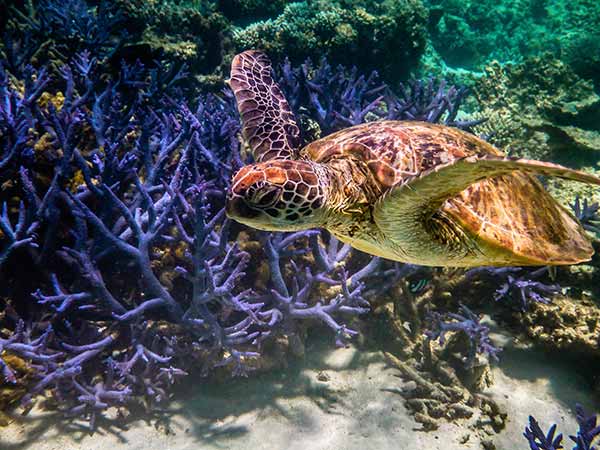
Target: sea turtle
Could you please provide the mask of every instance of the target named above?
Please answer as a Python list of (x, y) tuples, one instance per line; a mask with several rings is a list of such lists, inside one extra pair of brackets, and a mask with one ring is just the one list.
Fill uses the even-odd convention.
[(229, 83), (235, 95), (243, 126), (243, 135), (254, 155), (255, 163), (242, 168), (235, 174), (227, 198), (226, 212), (229, 218), (261, 230), (293, 231), (322, 226), (340, 240), (361, 251), (393, 260), (423, 265), (456, 267), (572, 264), (591, 259), (593, 249), (580, 223), (545, 190), (535, 175), (553, 176), (599, 185), (600, 178), (555, 164), (508, 157), (489, 143), (467, 132), (446, 126), (414, 121), (375, 121), (350, 127), (313, 142), (301, 149), (299, 129), (284, 95), (273, 79), (270, 61), (262, 51), (250, 50), (234, 56)]

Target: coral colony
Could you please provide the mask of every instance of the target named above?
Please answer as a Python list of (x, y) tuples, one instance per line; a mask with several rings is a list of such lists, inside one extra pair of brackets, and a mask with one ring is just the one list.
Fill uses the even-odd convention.
[(468, 337), (470, 344), (470, 348), (465, 361), (466, 365), (473, 365), (478, 354), (487, 355), (489, 358), (497, 361), (500, 350), (490, 340), (488, 327), (480, 323), (480, 318), (467, 307), (464, 305), (460, 305), (460, 313), (449, 313), (443, 314), (436, 312), (431, 313), (429, 319), (431, 323), (429, 329), (426, 334), (429, 339), (438, 340), (440, 344), (444, 344), (447, 332), (453, 331), (463, 333)]
[(493, 295), (493, 300), (507, 302), (512, 306), (526, 312), (531, 302), (535, 302), (547, 304), (551, 302), (551, 297), (561, 292), (561, 287), (556, 284), (548, 284), (542, 281), (537, 281), (547, 273), (549, 269), (545, 267), (532, 270), (512, 267), (506, 268), (483, 267), (469, 270), (466, 274), (466, 279), (470, 279), (476, 276), (485, 276), (492, 277), (499, 285)]
[[(573, 450), (597, 450), (597, 438), (600, 434), (600, 426), (596, 415), (588, 415), (581, 405), (576, 405), (576, 417), (579, 427), (576, 436), (569, 436), (571, 440), (575, 443)], [(561, 433), (555, 437), (557, 426), (553, 424), (545, 435), (540, 426), (534, 417), (529, 416), (529, 426), (525, 428), (524, 436), (528, 440), (531, 450), (557, 450), (566, 448), (562, 444), (563, 436)]]
[[(0, 375), (7, 386), (21, 383), (13, 359), (27, 362), (30, 379), (20, 403), (26, 407), (43, 395), (52, 397), (67, 416), (88, 422), (91, 430), (110, 407), (124, 408), (138, 401), (151, 408), (168, 400), (172, 384), (192, 371), (207, 374), (220, 367), (237, 376), (260, 367), (266, 345), (282, 339), (294, 351), (302, 351), (302, 339), (309, 325), (321, 323), (330, 330), (334, 344), (345, 345), (357, 332), (353, 318), (370, 311), (370, 301), (419, 271), (416, 267), (365, 256), (318, 230), (290, 233), (263, 233), (246, 229), (224, 218), (224, 194), (234, 171), (249, 161), (239, 139), (239, 120), (230, 91), (199, 94), (184, 66), (165, 58), (131, 61), (126, 58), (127, 34), (118, 30), (124, 18), (100, 1), (96, 9), (79, 0), (70, 0), (68, 6), (48, 0), (28, 15), (14, 11), (17, 24), (4, 33), (0, 69), (0, 285)], [(306, 141), (350, 125), (380, 118), (426, 120), (469, 129), (481, 122), (459, 119), (459, 108), (468, 91), (434, 79), (411, 81), (393, 90), (373, 72), (366, 76), (355, 69), (331, 66), (325, 59), (296, 66), (285, 60), (276, 71), (279, 82), (301, 122)], [(427, 337), (443, 345), (447, 333), (463, 333), (471, 343), (463, 358), (467, 367), (481, 354), (496, 359), (498, 352), (476, 314), (463, 305), (457, 313), (431, 312)], [(520, 308), (548, 299), (560, 289), (538, 280), (545, 272), (520, 269), (475, 269), (466, 274), (467, 279), (490, 275), (499, 285), (495, 299), (515, 301)], [(525, 434), (533, 449), (561, 448), (553, 429), (545, 437), (534, 418)], [(575, 439), (578, 449), (589, 449), (597, 425), (578, 410), (581, 430)], [(576, 199), (574, 211), (588, 227), (596, 227), (598, 205)]]

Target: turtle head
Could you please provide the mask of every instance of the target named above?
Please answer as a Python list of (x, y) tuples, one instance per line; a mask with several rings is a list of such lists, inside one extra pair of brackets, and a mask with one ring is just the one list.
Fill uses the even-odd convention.
[(284, 160), (273, 160), (243, 167), (234, 177), (227, 198), (226, 212), (228, 217), (257, 229), (272, 231), (293, 231), (321, 226), (323, 222), (325, 198), (325, 173), (316, 162)]

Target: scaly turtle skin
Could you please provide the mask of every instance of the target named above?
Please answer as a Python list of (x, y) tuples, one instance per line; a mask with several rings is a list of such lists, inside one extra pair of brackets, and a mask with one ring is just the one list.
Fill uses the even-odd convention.
[(337, 132), (299, 149), (299, 131), (286, 99), (272, 78), (270, 60), (260, 51), (246, 51), (233, 59), (230, 81), (243, 123), (243, 135), (253, 152), (256, 163), (242, 168), (234, 177), (227, 201), (227, 215), (240, 222), (262, 230), (292, 231), (317, 227), (325, 228), (339, 239), (362, 251), (393, 260), (423, 265), (456, 267), (571, 264), (591, 259), (593, 249), (582, 227), (573, 216), (547, 193), (534, 175), (554, 176), (599, 185), (600, 178), (551, 163), (510, 158), (488, 143), (470, 134), (454, 128), (421, 122), (381, 121), (362, 124)]

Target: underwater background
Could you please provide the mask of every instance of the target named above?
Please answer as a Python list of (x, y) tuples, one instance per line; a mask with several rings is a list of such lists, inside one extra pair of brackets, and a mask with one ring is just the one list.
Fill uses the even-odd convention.
[[(249, 48), (263, 49), (273, 61), (275, 76), (299, 122), (303, 144), (355, 124), (381, 119), (420, 120), (455, 126), (482, 137), (510, 155), (555, 162), (596, 174), (600, 173), (600, 3), (596, 0), (367, 0), (363, 1), (195, 0), (44, 0), (0, 3), (0, 449), (209, 448), (252, 449), (571, 449), (599, 449), (596, 414), (600, 409), (600, 258), (570, 267), (445, 269), (397, 263), (357, 252), (322, 230), (282, 233), (259, 232), (226, 219), (223, 207), (232, 175), (252, 159), (240, 136), (240, 122), (233, 96), (226, 83), (233, 55)], [(545, 187), (582, 222), (598, 251), (600, 238), (599, 189), (558, 180), (546, 180)]]

